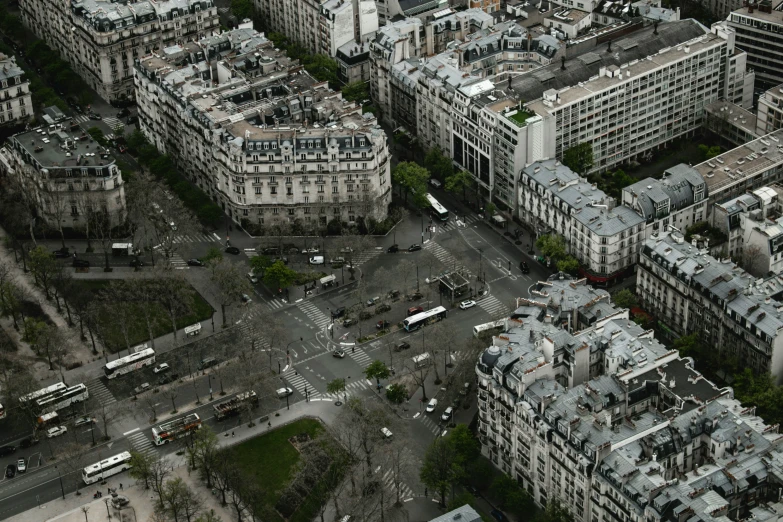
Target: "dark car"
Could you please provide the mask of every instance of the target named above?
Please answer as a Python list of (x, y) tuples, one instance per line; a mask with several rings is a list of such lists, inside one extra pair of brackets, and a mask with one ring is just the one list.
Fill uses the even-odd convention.
[(343, 326), (345, 327), (349, 327), (357, 323), (356, 319), (348, 318), (343, 320)]
[(406, 342), (400, 342), (396, 347), (396, 351), (400, 351), (405, 350), (410, 348), (410, 344)]
[(20, 442), (20, 447), (25, 449), (31, 447), (35, 445), (39, 442), (38, 440), (32, 437), (27, 437)]
[(240, 249), (236, 247), (230, 246), (225, 249), (226, 254), (227, 253), (231, 253), (230, 254), (236, 255), (240, 254)]
[(159, 385), (164, 385), (173, 382), (178, 379), (178, 374), (174, 373), (172, 374), (164, 374), (158, 381)]
[(499, 510), (494, 508), (491, 512), (491, 516), (500, 522), (508, 522), (508, 518)]
[(376, 323), (376, 329), (380, 330), (389, 328), (391, 324), (389, 321), (383, 320), (381, 320)]
[(200, 267), (204, 266), (204, 263), (197, 259), (191, 259), (187, 261), (187, 265), (189, 266), (193, 266)]
[(520, 262), (519, 268), (523, 274), (529, 274), (529, 268), (526, 262), (522, 261), (524, 262)]
[(362, 320), (366, 320), (371, 318), (373, 314), (371, 312), (367, 311), (361, 311), (359, 314), (359, 319)]
[(423, 294), (419, 292), (415, 292), (409, 296), (409, 300), (416, 300), (421, 299), (423, 298)]
[(144, 262), (142, 260), (138, 259), (133, 259), (129, 262), (129, 266), (132, 267), (142, 267), (144, 266)]
[(387, 312), (391, 310), (391, 306), (387, 304), (381, 304), (376, 307), (375, 312), (378, 314)]
[(398, 244), (395, 244), (387, 248), (387, 253), (396, 253), (399, 251), (399, 247)]
[(90, 112), (89, 117), (91, 120), (101, 120), (102, 118), (99, 114), (95, 113), (91, 113)]
[(340, 307), (336, 309), (331, 314), (333, 319), (338, 318), (340, 318), (344, 316), (346, 311), (345, 307)]
[(130, 112), (127, 108), (120, 110), (117, 114), (117, 119), (120, 119), (129, 116)]
[(419, 244), (412, 244), (408, 249), (409, 253), (410, 252), (418, 251), (422, 249), (422, 246)]
[(70, 257), (70, 253), (69, 253), (68, 249), (60, 249), (53, 251), (54, 258), (66, 258)]
[(73, 267), (82, 267), (82, 268), (86, 267), (90, 267), (90, 263), (89, 260), (84, 259), (74, 258), (72, 264)]
[(423, 307), (419, 306), (415, 307), (412, 307), (408, 309), (407, 314), (408, 317), (415, 315), (424, 311)]
[(132, 115), (126, 119), (126, 124), (130, 125), (135, 124), (138, 122), (138, 116)]
[(387, 297), (391, 299), (395, 299), (399, 297), (400, 295), (400, 291), (398, 290), (392, 290), (394, 291), (390, 291), (387, 295)]
[(0, 457), (8, 456), (16, 452), (16, 447), (14, 446), (7, 445), (5, 446), (0, 447)]
[(469, 486), (466, 486), (467, 491), (474, 495), (475, 496), (480, 496), (480, 491), (476, 487), (472, 485), (467, 485)]
[(262, 250), (262, 254), (265, 255), (270, 256), (274, 256), (279, 255), (280, 250), (276, 247), (267, 247)]
[(16, 474), (16, 465), (13, 464), (9, 464), (6, 468), (5, 474), (6, 478), (13, 478)]

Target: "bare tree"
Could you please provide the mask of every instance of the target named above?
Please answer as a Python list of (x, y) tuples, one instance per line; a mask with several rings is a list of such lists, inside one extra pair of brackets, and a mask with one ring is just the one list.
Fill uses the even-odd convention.
[(44, 185), (46, 188), (42, 194), (47, 219), (50, 224), (54, 224), (60, 234), (63, 250), (66, 249), (63, 226), (67, 216), (69, 215), (71, 206), (70, 201), (72, 192), (64, 192), (58, 189), (63, 189), (67, 188), (62, 184), (49, 183)]
[(242, 295), (253, 292), (249, 281), (241, 271), (238, 264), (231, 262), (224, 258), (218, 258), (209, 262), (213, 274), (212, 279), (218, 290), (216, 297), (220, 302), (223, 321), (223, 328), (227, 328), (227, 321), (226, 306), (238, 301)]
[[(103, 307), (106, 309), (119, 328), (125, 342), (125, 346), (129, 356), (131, 353), (130, 336), (131, 332), (133, 313), (131, 308), (134, 303), (134, 293), (133, 288), (137, 285), (126, 280), (118, 279), (113, 279), (109, 281), (108, 287), (101, 291), (99, 298), (102, 302)], [(111, 347), (117, 349), (118, 352), (121, 351), (120, 347)]]
[(92, 401), (90, 410), (92, 415), (102, 424), (104, 436), (104, 439), (108, 440), (108, 426), (120, 418), (130, 410), (126, 403), (118, 402), (112, 403), (107, 405), (95, 398)]
[(158, 272), (159, 276), (155, 280), (155, 286), (157, 291), (158, 301), (167, 313), (171, 322), (175, 342), (178, 340), (177, 333), (178, 326), (177, 321), (178, 317), (184, 315), (190, 311), (194, 297), (194, 292), (192, 288), (178, 271), (169, 271), (165, 272)]
[(157, 422), (157, 412), (158, 400), (153, 394), (151, 390), (146, 391), (141, 397), (141, 402), (144, 407), (150, 411), (151, 415), (151, 422)]
[(174, 383), (171, 385), (167, 386), (160, 392), (163, 397), (170, 401), (172, 405), (172, 409), (171, 414), (175, 414), (178, 413), (177, 407), (175, 402), (178, 395), (178, 387), (175, 385), (178, 383)]
[(149, 482), (150, 486), (157, 495), (159, 502), (163, 502), (164, 487), (167, 480), (173, 471), (173, 466), (168, 459), (156, 456), (149, 466)]
[(415, 360), (417, 357), (429, 352), (427, 352), (426, 347), (422, 342), (422, 346), (418, 348), (413, 348), (413, 356), (406, 357), (403, 361), (403, 365), (408, 371), (408, 373), (414, 381), (417, 386), (421, 387), (422, 391), (422, 401), (426, 401), (427, 399), (425, 384), (428, 376), (433, 366), (431, 357), (424, 362), (419, 360), (418, 364)]
[[(79, 473), (86, 465), (83, 447), (77, 442), (73, 441), (65, 444), (64, 446), (58, 447), (57, 456), (57, 461), (63, 469), (63, 474)], [(81, 481), (77, 481), (77, 486), (76, 493), (79, 494), (79, 489), (81, 485)]]
[(93, 238), (91, 226), (94, 220), (93, 215), (95, 211), (96, 201), (96, 196), (90, 192), (75, 193), (74, 200), (78, 214), (74, 219), (75, 228), (79, 228), (84, 231), (87, 241), (87, 251), (92, 253), (93, 249), (92, 244)]
[(742, 267), (749, 273), (757, 277), (763, 275), (762, 271), (759, 270), (761, 261), (763, 260), (762, 252), (762, 248), (757, 245), (744, 245), (742, 252)]

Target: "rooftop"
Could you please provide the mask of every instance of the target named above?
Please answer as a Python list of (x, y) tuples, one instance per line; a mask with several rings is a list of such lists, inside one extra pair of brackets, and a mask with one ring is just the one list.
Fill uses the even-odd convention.
[(90, 138), (78, 140), (82, 133), (81, 127), (77, 132), (70, 132), (71, 119), (55, 124), (37, 128), (15, 135), (12, 139), (15, 148), (26, 153), (39, 168), (46, 168), (53, 169), (58, 168), (81, 167), (85, 168), (109, 166), (115, 162), (113, 155), (106, 149), (102, 148)]
[(0, 52), (0, 80), (7, 80), (24, 75), (24, 70), (16, 64), (15, 56), (7, 56)]

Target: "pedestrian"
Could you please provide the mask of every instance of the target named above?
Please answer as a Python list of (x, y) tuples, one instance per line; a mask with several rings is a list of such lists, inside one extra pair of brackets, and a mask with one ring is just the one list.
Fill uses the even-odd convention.
[(428, 490), (425, 486), (425, 489), (424, 494), (426, 498), (428, 495)]
[(111, 490), (108, 486), (107, 489), (107, 494), (111, 494)]
[(233, 430), (231, 436), (234, 437), (235, 437), (235, 434)]
[(271, 422), (272, 421), (268, 422), (268, 428), (271, 429)]
[(123, 485), (121, 482), (119, 485), (120, 490), (122, 491), (123, 489)]
[(352, 346), (352, 353), (355, 353), (355, 346)]

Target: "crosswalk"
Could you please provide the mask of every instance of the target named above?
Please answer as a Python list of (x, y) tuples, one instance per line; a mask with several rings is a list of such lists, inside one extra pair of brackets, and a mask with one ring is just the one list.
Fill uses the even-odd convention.
[(342, 401), (353, 396), (357, 395), (363, 391), (369, 389), (370, 386), (365, 379), (350, 382), (346, 382), (345, 389), (335, 393), (322, 392), (319, 396), (325, 399), (340, 400)]
[(482, 220), (478, 216), (472, 215), (460, 216), (454, 215), (448, 222), (435, 225), (434, 233), (450, 231), (465, 227)]
[(437, 435), (441, 433), (442, 429), (436, 421), (426, 414), (422, 414), (415, 420), (423, 424), (433, 435)]
[(169, 263), (173, 266), (174, 269), (188, 269), (190, 268), (187, 263), (184, 259), (179, 253), (173, 252), (168, 259)]
[[(396, 498), (397, 494), (397, 485), (395, 485), (395, 477), (392, 469), (388, 469), (383, 474), (383, 483), (385, 488)], [(412, 498), (414, 494), (410, 487), (405, 483), (399, 480), (400, 499), (403, 501)]]
[(312, 303), (308, 301), (305, 301), (298, 304), (297, 306), (319, 329), (323, 329), (331, 323), (331, 319)]
[(78, 123), (83, 123), (88, 121), (91, 119), (86, 115), (81, 114), (73, 116), (73, 121), (77, 122)]
[(344, 347), (344, 352), (348, 355), (354, 360), (363, 368), (367, 367), (373, 360), (365, 353), (361, 347), (352, 346), (350, 347)]
[(97, 398), (102, 405), (107, 406), (118, 401), (111, 392), (100, 379), (95, 379), (86, 383), (90, 396)]
[(498, 319), (507, 317), (511, 314), (509, 308), (497, 298), (493, 295), (489, 295), (477, 301), (478, 306), (487, 312), (494, 319)]
[(446, 269), (453, 270), (461, 266), (466, 274), (470, 275), (470, 270), (464, 268), (463, 263), (457, 260), (450, 252), (440, 245), (432, 241), (431, 241), (423, 245), (423, 249), (427, 250), (433, 254), (440, 262), (444, 264)]
[(133, 449), (138, 452), (147, 455), (157, 453), (157, 450), (148, 435), (144, 432), (138, 431), (128, 436), (128, 439)]
[(112, 130), (116, 129), (118, 126), (121, 130), (125, 126), (123, 122), (116, 118), (112, 117), (104, 117), (103, 120)]
[(359, 252), (353, 256), (352, 262), (354, 267), (359, 266), (376, 257), (380, 255), (383, 250), (382, 246), (371, 250), (367, 250)]
[(209, 234), (203, 233), (195, 233), (184, 235), (178, 235), (173, 238), (173, 243), (177, 244), (186, 243), (192, 243), (213, 242), (222, 243), (222, 238), (213, 232)]
[(252, 320), (263, 311), (259, 308), (255, 308), (247, 313), (239, 322), (240, 330), (244, 333), (243, 338), (255, 341), (254, 349), (266, 349), (270, 346), (269, 342), (262, 334), (257, 321)]
[(303, 396), (307, 395), (311, 399), (317, 399), (321, 397), (321, 393), (316, 390), (311, 383), (295, 370), (292, 368), (283, 373), (284, 379)]

